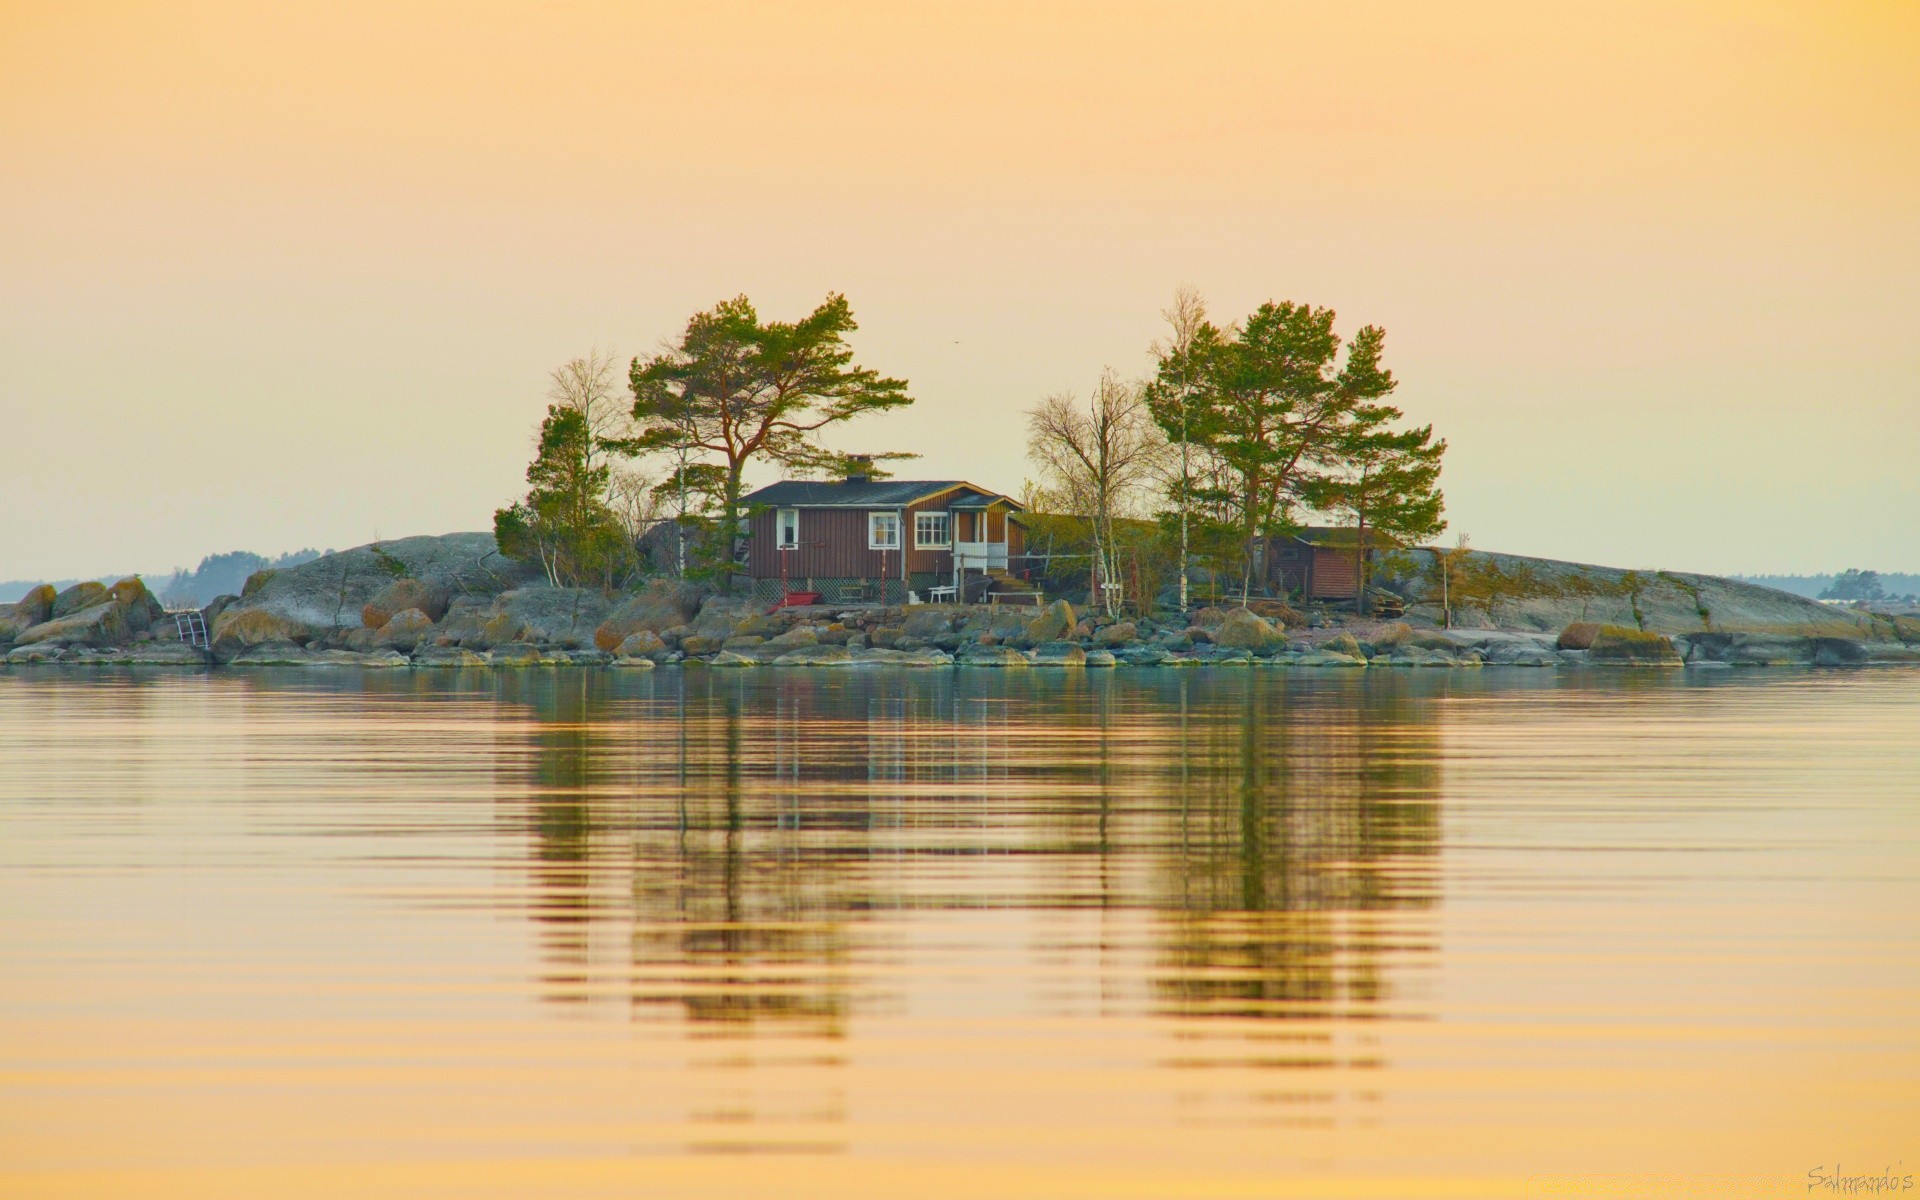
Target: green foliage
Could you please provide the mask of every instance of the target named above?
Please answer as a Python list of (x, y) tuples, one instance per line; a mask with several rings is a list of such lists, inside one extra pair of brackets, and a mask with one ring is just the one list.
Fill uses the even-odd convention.
[(1181, 511), (1205, 511), (1213, 522), (1234, 525), (1242, 545), (1243, 586), (1249, 579), (1257, 540), (1298, 532), (1296, 513), (1303, 508), (1364, 512), (1366, 525), (1391, 536), (1426, 538), (1444, 529), (1437, 480), (1445, 443), (1433, 441), (1431, 428), (1394, 432), (1388, 428), (1404, 414), (1383, 402), (1398, 384), (1382, 363), (1385, 332), (1375, 325), (1361, 328), (1343, 350), (1332, 309), (1269, 301), (1239, 324), (1224, 329), (1202, 321), (1182, 344), (1160, 356), (1158, 375), (1147, 391), (1148, 405), (1169, 439), (1197, 451), (1206, 461), (1171, 497)]
[(1884, 588), (1878, 572), (1872, 570), (1848, 569), (1834, 579), (1832, 583), (1820, 594), (1819, 598), (1844, 601), (1870, 601), (1882, 599), (1885, 595)]
[(538, 562), (552, 584), (568, 586), (594, 585), (611, 588), (635, 567), (633, 549), (615, 515), (605, 500), (610, 467), (593, 462), (594, 441), (586, 416), (575, 408), (551, 404), (541, 428), (537, 453), (526, 474), (531, 489), (524, 499), (495, 513), (495, 537), (504, 555)]
[(716, 467), (722, 472), (714, 518), (718, 528), (706, 569), (725, 585), (744, 546), (743, 471), (749, 463), (762, 460), (805, 473), (846, 467), (847, 457), (819, 445), (819, 431), (868, 413), (911, 404), (906, 383), (855, 365), (845, 337), (858, 328), (845, 297), (834, 294), (799, 322), (763, 322), (744, 295), (692, 316), (678, 343), (658, 355), (633, 361), (629, 377), (637, 435), (606, 444), (628, 454), (663, 452)]

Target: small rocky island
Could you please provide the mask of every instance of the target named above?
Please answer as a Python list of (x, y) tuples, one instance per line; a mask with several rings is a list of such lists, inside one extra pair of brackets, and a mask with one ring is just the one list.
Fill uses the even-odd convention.
[(166, 612), (138, 578), (35, 591), (0, 613), (0, 644), (8, 664), (432, 668), (742, 666), (1065, 667), (1261, 665), (1309, 668), (1631, 665), (1658, 666), (1841, 666), (1920, 661), (1920, 620), (1864, 613), (1712, 576), (1629, 573), (1537, 559), (1523, 560), (1534, 575), (1586, 581), (1497, 605), (1492, 612), (1455, 609), (1448, 629), (1411, 579), (1386, 579), (1411, 599), (1402, 618), (1382, 621), (1262, 599), (1134, 620), (1106, 618), (1059, 600), (1043, 606), (959, 605), (768, 606), (681, 580), (658, 578), (625, 595), (548, 585), (536, 568), (502, 555), (488, 532), (381, 541), (249, 578), (242, 596), (222, 596), (194, 614)]

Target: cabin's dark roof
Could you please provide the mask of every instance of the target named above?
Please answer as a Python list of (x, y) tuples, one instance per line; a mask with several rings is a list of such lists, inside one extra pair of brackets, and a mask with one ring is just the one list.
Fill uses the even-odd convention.
[(867, 482), (784, 480), (756, 490), (742, 498), (751, 504), (786, 507), (837, 507), (870, 508), (899, 507), (957, 488), (964, 488), (990, 498), (995, 494), (962, 481), (932, 481), (890, 480)]

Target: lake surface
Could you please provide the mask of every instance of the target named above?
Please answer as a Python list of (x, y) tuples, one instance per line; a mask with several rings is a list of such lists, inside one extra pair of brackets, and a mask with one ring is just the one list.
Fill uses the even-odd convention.
[(1182, 671), (680, 671), (79, 673), (55, 668), (0, 672), (0, 1196), (812, 1197), (1523, 1196), (1569, 1193), (1564, 1176), (1593, 1172), (1635, 1195), (1807, 1195), (1811, 1171), (1920, 1173), (1920, 672)]

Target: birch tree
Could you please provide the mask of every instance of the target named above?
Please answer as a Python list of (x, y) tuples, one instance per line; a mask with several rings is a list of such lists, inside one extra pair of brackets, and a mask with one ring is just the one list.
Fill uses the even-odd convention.
[(1124, 600), (1116, 556), (1115, 521), (1136, 511), (1139, 498), (1162, 468), (1169, 446), (1149, 411), (1142, 385), (1123, 381), (1109, 369), (1102, 376), (1084, 406), (1070, 392), (1051, 395), (1029, 413), (1029, 455), (1041, 474), (1043, 485), (1069, 512), (1087, 522), (1090, 535), (1089, 601), (1111, 616)]

